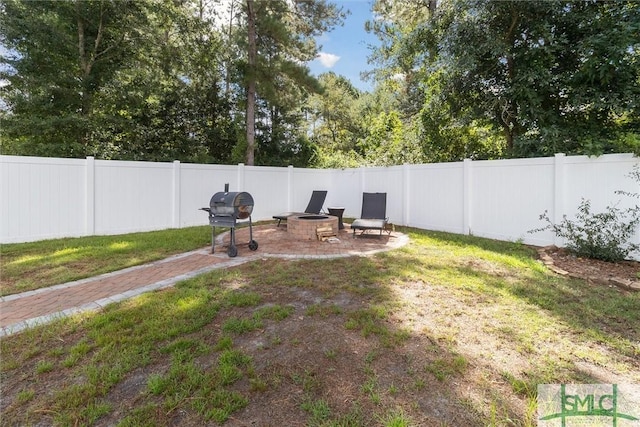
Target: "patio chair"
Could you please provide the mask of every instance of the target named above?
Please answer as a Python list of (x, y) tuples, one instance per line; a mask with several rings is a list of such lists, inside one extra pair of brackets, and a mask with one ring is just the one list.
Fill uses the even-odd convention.
[(313, 190), (310, 200), (304, 212), (290, 212), (282, 213), (278, 215), (274, 215), (273, 218), (279, 220), (277, 225), (279, 228), (281, 221), (286, 221), (288, 217), (295, 215), (310, 214), (319, 214), (321, 211), (327, 195), (327, 191), (323, 190)]
[(388, 217), (386, 217), (386, 193), (368, 193), (364, 192), (363, 196), (361, 217), (353, 221), (351, 225), (354, 238), (356, 235), (356, 230), (361, 230), (360, 236), (369, 230), (380, 230), (380, 237), (388, 221)]

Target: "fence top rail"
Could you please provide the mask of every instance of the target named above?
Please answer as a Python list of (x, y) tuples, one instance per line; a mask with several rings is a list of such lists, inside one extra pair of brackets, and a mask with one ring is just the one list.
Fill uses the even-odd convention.
[(48, 157), (22, 156), (4, 155), (0, 155), (0, 163), (28, 164), (44, 164), (69, 165), (73, 164), (78, 165), (84, 165), (86, 162), (86, 158), (76, 159), (78, 158), (64, 158)]

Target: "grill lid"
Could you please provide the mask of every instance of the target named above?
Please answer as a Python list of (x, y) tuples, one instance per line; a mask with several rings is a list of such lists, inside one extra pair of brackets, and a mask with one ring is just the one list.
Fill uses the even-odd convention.
[(254, 201), (251, 195), (246, 192), (218, 192), (213, 195), (210, 201), (210, 211), (212, 215), (219, 216), (228, 216), (240, 219), (247, 219), (251, 214), (253, 209)]

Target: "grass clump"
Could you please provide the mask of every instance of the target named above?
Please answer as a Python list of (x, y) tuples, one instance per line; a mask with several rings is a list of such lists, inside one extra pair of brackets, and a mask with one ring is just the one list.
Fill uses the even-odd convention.
[(426, 365), (425, 370), (431, 373), (440, 381), (444, 381), (453, 376), (464, 374), (468, 364), (467, 360), (462, 355), (456, 355), (451, 358), (447, 359), (440, 358), (433, 361)]
[(223, 332), (228, 333), (236, 334), (238, 335), (254, 331), (263, 327), (263, 323), (260, 319), (250, 318), (235, 318), (235, 317), (227, 320), (222, 326)]
[(325, 425), (326, 421), (330, 418), (331, 414), (331, 410), (329, 405), (323, 398), (318, 400), (308, 400), (302, 403), (301, 408), (309, 414), (308, 425), (311, 426), (318, 426)]
[(36, 367), (36, 372), (39, 374), (43, 374), (51, 371), (55, 368), (53, 362), (45, 360), (40, 360), (42, 361), (39, 361)]
[(380, 417), (380, 422), (383, 427), (411, 427), (413, 424), (410, 417), (401, 409), (394, 409)]

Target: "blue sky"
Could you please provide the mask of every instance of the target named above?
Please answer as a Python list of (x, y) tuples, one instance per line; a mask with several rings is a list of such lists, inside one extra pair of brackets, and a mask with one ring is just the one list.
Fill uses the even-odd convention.
[(365, 82), (360, 79), (360, 72), (372, 69), (371, 65), (367, 64), (367, 58), (371, 52), (367, 45), (378, 45), (378, 40), (374, 35), (367, 33), (364, 29), (365, 22), (374, 18), (371, 9), (372, 0), (358, 0), (338, 1), (334, 0), (333, 2), (351, 12), (346, 18), (343, 26), (338, 27), (318, 38), (318, 42), (322, 47), (320, 51), (320, 57), (308, 64), (313, 75), (318, 75), (324, 72), (332, 71), (349, 79), (354, 86), (362, 90), (372, 90), (371, 82)]

